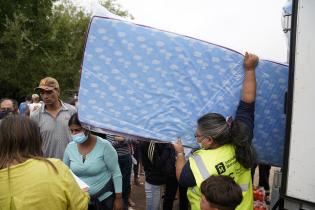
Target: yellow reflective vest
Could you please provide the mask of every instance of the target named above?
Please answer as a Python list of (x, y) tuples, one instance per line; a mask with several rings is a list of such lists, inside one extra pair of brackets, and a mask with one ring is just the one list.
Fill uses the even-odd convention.
[(188, 188), (187, 195), (191, 205), (192, 210), (200, 210), (200, 201), (201, 197), (200, 186), (203, 181), (212, 175), (226, 175), (230, 176), (234, 178), (235, 182), (239, 184), (242, 190), (243, 195), (243, 199), (240, 205), (235, 210), (253, 210), (253, 194), (252, 185), (251, 170), (244, 168), (241, 164), (236, 161), (235, 153), (235, 149), (233, 145), (227, 144), (215, 149), (207, 150), (202, 149), (195, 152), (189, 159), (190, 167), (195, 178), (197, 186), (192, 187)]

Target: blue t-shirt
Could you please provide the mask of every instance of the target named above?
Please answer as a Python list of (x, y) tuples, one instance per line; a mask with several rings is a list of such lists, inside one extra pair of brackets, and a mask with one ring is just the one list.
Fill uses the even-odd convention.
[(26, 102), (22, 102), (19, 107), (19, 113), (22, 114), (26, 114), (27, 110), (29, 109), (28, 104)]
[[(64, 154), (63, 161), (73, 172), (77, 176), (89, 185), (89, 194), (93, 195), (100, 191), (110, 179), (112, 176), (116, 193), (122, 193), (122, 177), (118, 162), (118, 157), (116, 152), (110, 142), (99, 137), (97, 137), (96, 143), (94, 147), (86, 156), (84, 162), (82, 156), (78, 150), (77, 143), (71, 141), (67, 146)], [(98, 198), (102, 201), (113, 193), (110, 192), (106, 192)]]

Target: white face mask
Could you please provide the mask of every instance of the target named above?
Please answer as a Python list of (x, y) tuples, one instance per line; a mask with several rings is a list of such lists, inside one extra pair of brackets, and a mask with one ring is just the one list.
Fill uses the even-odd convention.
[(202, 142), (206, 139), (208, 138), (204, 137), (200, 142), (197, 142), (199, 146), (201, 149), (205, 147), (203, 145)]

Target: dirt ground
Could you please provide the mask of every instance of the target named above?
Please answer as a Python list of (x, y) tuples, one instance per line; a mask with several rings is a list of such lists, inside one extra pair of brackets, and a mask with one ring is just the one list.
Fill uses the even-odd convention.
[[(138, 186), (132, 184), (131, 194), (131, 198), (135, 205), (134, 207), (129, 208), (129, 210), (145, 210), (145, 201), (144, 182), (144, 175), (143, 173), (139, 175), (140, 184), (142, 185)], [(270, 176), (269, 181), (271, 189), (272, 187), (272, 182), (275, 169), (277, 169), (276, 167), (272, 167), (270, 172)], [(258, 182), (258, 169), (256, 169), (254, 180), (254, 185), (257, 186)], [(178, 204), (178, 200), (175, 200), (173, 210), (179, 210)]]
[[(131, 199), (134, 203), (135, 201), (135, 207), (131, 207), (135, 210), (145, 210), (145, 199), (144, 182), (144, 175), (140, 175), (139, 177), (140, 183), (141, 185), (139, 186), (132, 184), (131, 195)], [(133, 178), (132, 179), (133, 181)]]
[[(135, 206), (130, 208), (129, 206), (129, 210), (145, 210), (146, 208), (146, 203), (144, 187), (144, 181), (145, 179), (143, 174), (139, 176), (140, 184), (140, 186), (138, 186), (133, 184), (132, 186), (131, 193), (131, 199), (135, 204)], [(178, 204), (178, 200), (175, 200), (173, 205), (173, 210), (179, 209)], [(161, 208), (162, 210), (162, 205)]]

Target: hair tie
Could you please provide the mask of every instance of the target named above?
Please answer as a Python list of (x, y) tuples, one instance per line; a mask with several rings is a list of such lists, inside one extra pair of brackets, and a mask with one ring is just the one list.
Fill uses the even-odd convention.
[(232, 116), (227, 116), (226, 118), (226, 122), (228, 127), (231, 128), (233, 120)]

